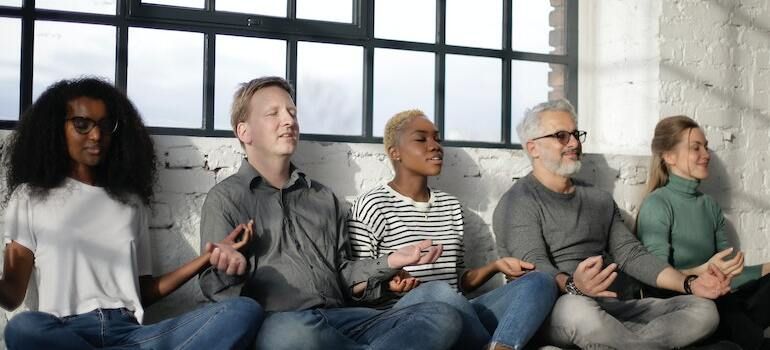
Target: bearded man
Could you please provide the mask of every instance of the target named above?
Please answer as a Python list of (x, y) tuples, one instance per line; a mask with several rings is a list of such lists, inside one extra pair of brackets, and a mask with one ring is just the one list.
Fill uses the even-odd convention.
[[(582, 149), (587, 133), (577, 129), (577, 116), (571, 104), (564, 99), (539, 104), (528, 111), (517, 129), (523, 147), (532, 163), (532, 172), (520, 179), (504, 194), (495, 210), (493, 224), (500, 254), (531, 262), (540, 270), (552, 274), (563, 295), (559, 297), (550, 316), (543, 325), (538, 336), (541, 342), (561, 347), (632, 349), (665, 349), (682, 347), (703, 339), (716, 329), (719, 319), (716, 307), (711, 300), (729, 291), (729, 278), (713, 266), (701, 275), (686, 276), (648, 252), (624, 224), (611, 194), (572, 178), (580, 169)], [(648, 285), (680, 292), (686, 294), (668, 299), (653, 298), (621, 300), (612, 286), (619, 270)]]

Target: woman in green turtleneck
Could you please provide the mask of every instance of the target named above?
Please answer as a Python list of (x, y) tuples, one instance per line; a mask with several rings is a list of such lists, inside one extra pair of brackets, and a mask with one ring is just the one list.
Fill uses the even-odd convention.
[[(676, 116), (663, 119), (656, 126), (651, 148), (653, 154), (648, 183), (648, 195), (642, 203), (637, 222), (637, 234), (648, 250), (685, 274), (694, 275), (707, 268), (709, 264), (715, 265), (732, 278), (733, 292), (717, 300), (721, 321), (716, 337), (736, 342), (745, 349), (770, 349), (770, 339), (764, 339), (763, 330), (770, 325), (770, 279), (767, 275), (770, 270), (770, 263), (745, 267), (743, 252), (738, 252), (729, 257), (735, 251), (729, 244), (726, 236), (724, 215), (715, 200), (697, 189), (700, 182), (708, 177), (708, 165), (710, 158), (708, 143), (703, 132), (695, 121), (685, 116)], [(648, 295), (667, 296), (659, 290), (647, 290)]]

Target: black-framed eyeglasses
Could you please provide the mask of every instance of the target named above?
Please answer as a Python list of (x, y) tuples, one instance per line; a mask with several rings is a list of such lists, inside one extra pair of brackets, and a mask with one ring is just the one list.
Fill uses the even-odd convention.
[(111, 118), (104, 118), (98, 121), (85, 117), (78, 116), (74, 116), (66, 119), (67, 121), (71, 122), (76, 132), (83, 134), (88, 134), (92, 129), (98, 125), (101, 132), (115, 133), (118, 128), (118, 121)]
[(570, 140), (570, 136), (572, 136), (581, 143), (585, 142), (587, 135), (587, 131), (576, 130), (572, 132), (564, 131), (559, 131), (551, 134), (545, 135), (538, 137), (532, 139), (532, 141), (544, 138), (554, 138), (558, 141), (563, 145), (568, 144)]

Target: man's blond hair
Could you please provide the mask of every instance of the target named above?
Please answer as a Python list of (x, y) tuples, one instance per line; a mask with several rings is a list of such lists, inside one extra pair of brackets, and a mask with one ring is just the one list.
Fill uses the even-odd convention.
[(283, 89), (288, 93), (293, 96), (294, 91), (290, 83), (285, 78), (274, 76), (264, 76), (241, 84), (234, 94), (233, 101), (231, 107), (231, 125), (233, 132), (237, 134), (237, 127), (239, 123), (247, 121), (250, 111), (249, 106), (252, 96), (259, 90), (271, 86), (277, 86)]

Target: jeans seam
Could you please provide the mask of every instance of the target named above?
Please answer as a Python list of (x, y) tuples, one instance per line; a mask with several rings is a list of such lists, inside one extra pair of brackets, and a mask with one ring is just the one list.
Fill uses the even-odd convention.
[(182, 349), (192, 341), (206, 326), (221, 314), (224, 310), (224, 308), (221, 308), (218, 310), (205, 321), (203, 325), (202, 325), (181, 344), (176, 348), (178, 349)]
[[(396, 323), (396, 327), (392, 328), (391, 331), (395, 331), (399, 330), (409, 323), (415, 318), (416, 314), (417, 313), (407, 313), (408, 318), (407, 316), (403, 321)], [(371, 344), (366, 344), (370, 347), (371, 347)], [(389, 319), (392, 316), (388, 316)]]
[[(177, 326), (168, 329), (163, 332), (142, 340), (127, 344), (122, 345), (124, 346), (130, 346), (142, 344), (151, 341), (155, 340), (164, 336), (180, 328), (185, 326), (198, 319), (204, 317), (205, 313), (201, 313), (194, 317), (189, 318), (187, 322), (179, 324)], [(217, 310), (214, 314), (210, 316), (208, 320), (194, 333), (183, 343), (178, 346), (177, 349), (181, 349), (184, 346), (190, 342), (190, 340), (196, 336), (202, 328), (203, 328), (214, 318), (224, 311), (224, 307)]]
[(106, 327), (104, 314), (102, 309), (100, 307), (97, 312), (98, 316), (100, 325), (100, 340), (101, 346), (105, 346), (105, 339)]

